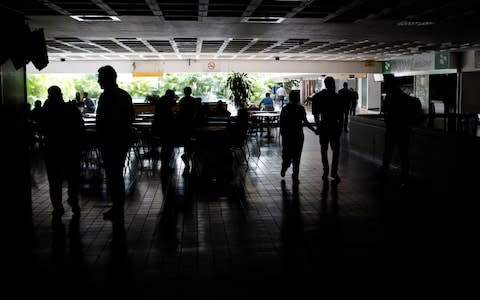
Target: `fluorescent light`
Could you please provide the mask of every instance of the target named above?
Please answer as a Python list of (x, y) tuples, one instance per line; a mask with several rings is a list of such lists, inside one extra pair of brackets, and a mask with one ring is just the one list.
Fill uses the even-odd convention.
[(395, 24), (398, 26), (430, 26), (435, 24), (434, 22), (428, 21), (402, 21)]
[(116, 16), (96, 15), (71, 15), (70, 17), (78, 21), (83, 22), (96, 22), (115, 21), (122, 21)]
[(244, 17), (241, 21), (241, 22), (246, 23), (267, 23), (272, 24), (279, 23), (283, 22), (285, 18), (281, 17)]

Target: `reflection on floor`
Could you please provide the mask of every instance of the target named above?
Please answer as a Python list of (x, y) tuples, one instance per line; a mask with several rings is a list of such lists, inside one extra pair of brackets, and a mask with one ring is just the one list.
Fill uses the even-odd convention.
[[(183, 164), (177, 152), (176, 168), (170, 176), (160, 176), (159, 167), (146, 160), (130, 191), (123, 225), (104, 221), (101, 215), (110, 205), (103, 189), (85, 185), (81, 200), (82, 214), (80, 219), (73, 219), (68, 208), (61, 224), (52, 224), (47, 180), (42, 168), (35, 169), (33, 190), (33, 261), (27, 276), (42, 293), (55, 295), (56, 288), (66, 288), (57, 296), (126, 295), (137, 298), (167, 295), (176, 297), (219, 298), (243, 298), (253, 296), (298, 296), (342, 286), (348, 290), (353, 284), (371, 288), (373, 292), (378, 286), (407, 288), (416, 285), (425, 287), (424, 276), (441, 278), (447, 269), (455, 266), (454, 261), (446, 258), (450, 250), (463, 245), (464, 231), (457, 234), (451, 231), (459, 225), (444, 222), (449, 191), (427, 183), (412, 181), (407, 188), (400, 188), (395, 173), (383, 179), (377, 176), (378, 166), (348, 152), (348, 135), (343, 137), (340, 172), (342, 180), (338, 186), (323, 182), (318, 138), (305, 130), (306, 138), (301, 166), (300, 185), (293, 184), (289, 172), (283, 181), (280, 176), (281, 150), (278, 139), (268, 140), (260, 138), (261, 154), (254, 148), (247, 166), (240, 165), (239, 171), (231, 181), (201, 179), (183, 173)], [(458, 263), (464, 262), (465, 257), (458, 257)]]

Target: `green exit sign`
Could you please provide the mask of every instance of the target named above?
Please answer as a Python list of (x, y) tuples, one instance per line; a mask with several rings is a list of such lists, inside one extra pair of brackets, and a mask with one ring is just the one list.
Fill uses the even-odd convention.
[(382, 65), (383, 74), (384, 73), (392, 73), (392, 66), (391, 61), (384, 61)]
[(447, 52), (438, 52), (436, 53), (435, 54), (435, 69), (448, 69), (450, 64), (450, 54)]

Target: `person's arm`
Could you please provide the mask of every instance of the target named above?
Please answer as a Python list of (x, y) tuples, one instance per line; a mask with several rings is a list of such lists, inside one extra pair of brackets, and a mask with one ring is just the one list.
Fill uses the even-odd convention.
[[(308, 120), (306, 116), (306, 113), (304, 109), (303, 114), (303, 122), (307, 128), (308, 127), (311, 131), (312, 130), (316, 135), (318, 131), (317, 130)], [(318, 123), (317, 126), (318, 128)]]
[(317, 127), (317, 129), (320, 123), (320, 113), (319, 104), (320, 106), (319, 100), (320, 102), (319, 96), (320, 95), (316, 94), (312, 97), (311, 101), (312, 105), (312, 113), (314, 117), (314, 120)]

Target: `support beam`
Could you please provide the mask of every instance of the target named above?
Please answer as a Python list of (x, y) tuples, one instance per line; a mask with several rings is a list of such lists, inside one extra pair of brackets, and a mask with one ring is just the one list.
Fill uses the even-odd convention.
[(145, 0), (146, 3), (155, 16), (157, 16), (162, 22), (166, 20), (165, 19), (162, 11), (157, 1), (155, 0)]
[(206, 17), (207, 17), (208, 12), (209, 0), (199, 0), (198, 5), (198, 21), (203, 21), (203, 18)]
[(49, 1), (45, 0), (38, 0), (38, 2), (39, 2), (53, 10), (61, 14), (66, 16), (70, 16), (71, 14), (71, 13), (57, 5)]
[(92, 2), (102, 9), (110, 16), (117, 16), (118, 14), (109, 6), (101, 0), (91, 0)]
[(242, 15), (242, 19), (244, 17), (249, 17), (254, 13), (257, 8), (262, 2), (262, 0), (252, 0), (245, 10)]
[(324, 18), (319, 21), (322, 23), (324, 23), (337, 17), (355, 8), (356, 7), (361, 5), (368, 1), (369, 0), (355, 0), (348, 5), (344, 6), (339, 9), (334, 13), (330, 14)]
[(299, 5), (297, 7), (293, 8), (291, 12), (286, 15), (285, 14), (285, 18), (291, 18), (295, 16), (297, 14), (302, 11), (307, 7), (314, 2), (316, 1), (314, 0), (307, 0), (309, 1), (304, 1)]

